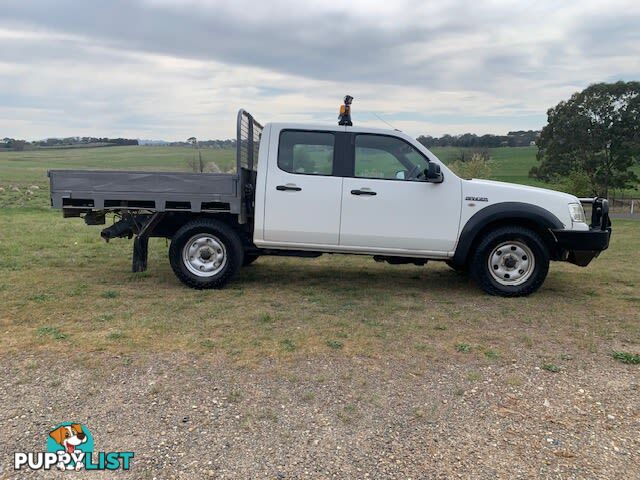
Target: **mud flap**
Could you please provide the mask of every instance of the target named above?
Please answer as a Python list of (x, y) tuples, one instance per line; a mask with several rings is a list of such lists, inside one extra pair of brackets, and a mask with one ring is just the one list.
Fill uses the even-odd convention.
[(132, 272), (143, 272), (147, 270), (148, 248), (148, 236), (135, 236), (133, 243)]
[(133, 243), (132, 272), (136, 273), (147, 271), (148, 247), (148, 240), (150, 235), (155, 227), (161, 220), (164, 216), (164, 212), (155, 212), (149, 219), (142, 228), (139, 233), (134, 239)]

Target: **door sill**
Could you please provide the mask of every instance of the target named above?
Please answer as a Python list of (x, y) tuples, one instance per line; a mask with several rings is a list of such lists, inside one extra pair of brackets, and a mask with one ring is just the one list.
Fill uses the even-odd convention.
[(453, 257), (453, 252), (449, 252), (422, 250), (360, 247), (351, 247), (335, 245), (299, 243), (283, 243), (260, 240), (255, 242), (255, 245), (260, 248), (278, 249), (285, 250), (295, 250), (318, 251), (329, 253), (337, 253), (369, 255), (385, 255), (437, 259), (447, 259)]

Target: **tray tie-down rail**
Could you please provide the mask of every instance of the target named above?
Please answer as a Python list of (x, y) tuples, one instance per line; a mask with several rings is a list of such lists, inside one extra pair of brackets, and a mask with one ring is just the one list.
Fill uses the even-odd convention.
[(135, 235), (133, 243), (132, 268), (132, 272), (143, 272), (147, 270), (148, 248), (148, 240), (154, 229), (164, 216), (166, 212), (156, 212), (150, 215), (136, 215), (128, 213), (123, 213), (122, 218), (117, 222), (101, 231), (101, 237), (107, 242), (113, 238), (131, 238)]

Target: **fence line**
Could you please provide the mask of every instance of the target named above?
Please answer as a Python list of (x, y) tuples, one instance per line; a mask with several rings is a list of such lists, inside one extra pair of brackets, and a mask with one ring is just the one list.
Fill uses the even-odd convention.
[(636, 215), (640, 216), (640, 197), (628, 196), (622, 192), (618, 193), (614, 192), (608, 196), (610, 211), (611, 213), (615, 213), (632, 215)]

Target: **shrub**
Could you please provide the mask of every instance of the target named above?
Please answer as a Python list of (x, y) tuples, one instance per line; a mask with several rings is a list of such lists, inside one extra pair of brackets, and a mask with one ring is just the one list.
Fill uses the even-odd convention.
[(615, 351), (611, 354), (613, 358), (623, 363), (636, 365), (640, 365), (640, 354), (635, 354), (628, 352), (619, 351)]
[(459, 176), (463, 178), (489, 178), (491, 174), (491, 169), (490, 160), (486, 157), (479, 153), (474, 153), (469, 160), (464, 161), (459, 159), (449, 165), (449, 167)]

